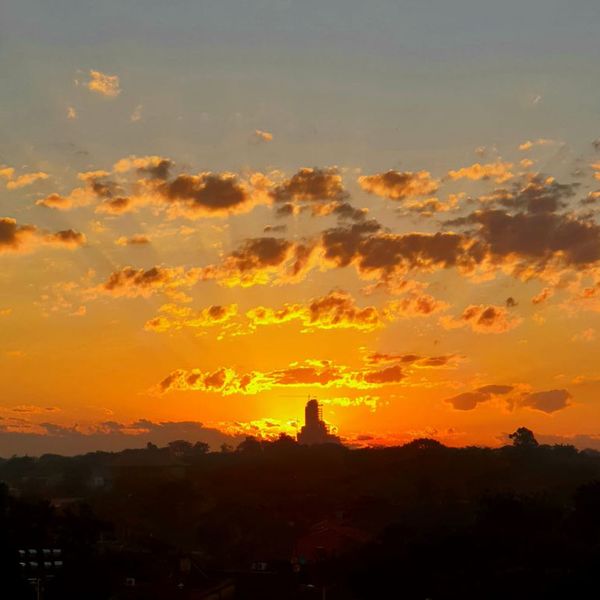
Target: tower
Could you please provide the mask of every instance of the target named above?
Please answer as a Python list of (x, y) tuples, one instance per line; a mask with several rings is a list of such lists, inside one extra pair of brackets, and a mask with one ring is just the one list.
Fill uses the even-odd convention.
[(300, 444), (311, 445), (329, 443), (340, 443), (339, 437), (329, 433), (328, 427), (323, 420), (322, 415), (322, 407), (315, 398), (311, 398), (307, 403), (305, 407), (305, 423), (298, 434), (297, 439)]

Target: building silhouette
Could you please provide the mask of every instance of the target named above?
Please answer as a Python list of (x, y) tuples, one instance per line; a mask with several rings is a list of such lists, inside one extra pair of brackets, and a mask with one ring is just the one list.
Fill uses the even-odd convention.
[(332, 443), (341, 444), (339, 437), (330, 433), (328, 427), (322, 418), (322, 407), (315, 398), (308, 400), (305, 409), (305, 423), (298, 434), (297, 439), (300, 444), (309, 445)]

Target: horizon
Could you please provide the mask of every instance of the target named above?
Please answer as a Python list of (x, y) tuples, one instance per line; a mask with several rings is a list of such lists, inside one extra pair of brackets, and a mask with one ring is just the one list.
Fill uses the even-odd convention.
[(0, 61), (5, 83), (0, 90), (0, 330), (0, 456), (57, 450), (75, 455), (95, 444), (99, 450), (190, 438), (216, 447), (252, 436), (267, 439), (298, 433), (307, 396), (319, 399), (326, 424), (348, 445), (397, 446), (425, 436), (451, 447), (502, 445), (510, 432), (523, 425), (547, 442), (600, 450), (600, 372), (597, 359), (600, 330), (600, 145), (597, 30), (600, 8), (589, 0), (577, 0), (569, 6), (535, 0), (480, 4), (473, 0), (343, 3), (339, 0), (297, 6), (285, 0), (262, 0), (241, 6), (228, 0), (215, 5), (179, 0), (173, 10), (157, 0), (145, 3), (61, 0), (56, 4), (9, 0), (0, 11)]

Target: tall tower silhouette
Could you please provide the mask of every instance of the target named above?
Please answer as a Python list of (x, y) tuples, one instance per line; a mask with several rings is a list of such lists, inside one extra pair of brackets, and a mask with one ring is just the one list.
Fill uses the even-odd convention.
[(328, 428), (322, 418), (322, 407), (315, 398), (308, 400), (305, 409), (305, 424), (301, 429), (297, 437), (299, 443), (307, 445), (330, 443), (340, 443), (339, 437), (329, 433)]

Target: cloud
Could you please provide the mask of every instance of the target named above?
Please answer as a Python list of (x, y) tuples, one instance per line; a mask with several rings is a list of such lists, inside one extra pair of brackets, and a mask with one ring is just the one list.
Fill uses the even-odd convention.
[(400, 200), (416, 196), (423, 196), (436, 192), (438, 188), (438, 182), (431, 178), (431, 174), (427, 171), (409, 172), (411, 171), (402, 172), (390, 170), (386, 172), (365, 176), (358, 177), (358, 182), (361, 188), (368, 193), (394, 200)]
[(109, 98), (113, 98), (119, 95), (121, 91), (120, 86), (120, 81), (118, 75), (109, 75), (97, 70), (90, 70), (89, 73), (90, 78), (86, 85), (89, 90)]
[(154, 155), (148, 155), (139, 157), (131, 154), (130, 156), (119, 160), (113, 166), (114, 173), (124, 173), (135, 170), (138, 174), (147, 175), (154, 179), (166, 180), (170, 176), (170, 171), (174, 166), (174, 162), (170, 159), (162, 156)]
[(431, 217), (438, 213), (447, 212), (458, 209), (460, 200), (464, 197), (464, 193), (458, 194), (450, 194), (445, 202), (434, 197), (420, 200), (409, 200), (404, 203), (404, 207), (408, 213), (417, 213), (423, 217)]
[(84, 235), (71, 229), (54, 232), (46, 232), (33, 225), (18, 225), (15, 219), (4, 217), (0, 219), (0, 253), (5, 252), (24, 253), (29, 252), (40, 246), (58, 246), (72, 249), (83, 245), (87, 242)]
[(528, 174), (523, 181), (514, 183), (511, 189), (496, 189), (492, 195), (480, 198), (486, 204), (492, 204), (513, 210), (515, 209), (531, 213), (552, 213), (567, 206), (567, 201), (574, 196), (579, 185), (575, 183), (569, 184), (561, 184), (551, 177), (547, 177), (537, 174)]
[(212, 305), (199, 311), (194, 311), (188, 307), (184, 307), (172, 304), (162, 305), (160, 311), (164, 314), (147, 321), (144, 327), (147, 331), (151, 331), (159, 333), (181, 329), (185, 327), (192, 328), (201, 328), (212, 327), (226, 324), (238, 314), (238, 308), (236, 304), (226, 305)]
[(5, 187), (10, 190), (14, 190), (22, 188), (30, 185), (36, 182), (48, 179), (49, 175), (44, 172), (41, 171), (37, 172), (24, 174), (8, 181)]
[(121, 196), (114, 198), (105, 200), (95, 208), (95, 212), (101, 214), (118, 215), (133, 211), (134, 206), (131, 198)]
[(172, 180), (161, 184), (156, 190), (169, 205), (169, 211), (172, 216), (183, 216), (192, 219), (208, 216), (220, 216), (250, 211), (257, 204), (271, 202), (268, 193), (271, 183), (264, 175), (257, 173), (253, 174), (248, 180), (242, 180), (235, 174), (226, 172), (220, 173), (205, 172), (197, 175), (180, 174)]
[(43, 243), (47, 245), (63, 246), (70, 248), (75, 248), (82, 246), (86, 243), (86, 238), (84, 234), (71, 229), (67, 229), (53, 233), (47, 233), (43, 235)]
[(380, 396), (364, 395), (366, 396), (350, 397), (343, 397), (323, 398), (319, 400), (322, 405), (342, 407), (344, 408), (353, 407), (367, 407), (371, 412), (375, 412), (382, 403)]
[(600, 199), (600, 190), (595, 190), (597, 191), (592, 191), (588, 193), (588, 194), (585, 198), (581, 199), (580, 203), (583, 205), (597, 204)]
[(119, 186), (113, 181), (109, 179), (110, 173), (103, 170), (98, 170), (79, 173), (78, 178), (83, 182), (83, 186), (74, 188), (69, 194), (65, 196), (57, 193), (53, 193), (43, 198), (36, 201), (36, 205), (58, 210), (63, 211), (67, 211), (74, 208), (86, 206), (100, 199), (112, 199), (115, 194), (120, 191)]
[(273, 141), (273, 135), (266, 131), (256, 129), (252, 135), (252, 140), (256, 143), (267, 143)]
[(480, 404), (496, 398), (501, 398), (508, 409), (521, 408), (528, 408), (550, 414), (568, 407), (572, 398), (571, 393), (564, 389), (557, 389), (534, 392), (519, 390), (519, 386), (511, 385), (499, 385), (493, 384), (480, 387), (473, 391), (463, 393), (447, 398), (445, 402), (452, 405), (455, 410), (467, 411), (474, 410)]
[(275, 276), (277, 283), (289, 282), (300, 280), (311, 267), (311, 258), (314, 252), (314, 246), (308, 245), (279, 238), (267, 236), (247, 239), (236, 249), (228, 255), (217, 265), (210, 265), (202, 269), (202, 278), (208, 280), (215, 280), (228, 287), (240, 286), (245, 287), (268, 284)]
[(492, 179), (498, 183), (504, 182), (510, 179), (514, 176), (511, 171), (512, 163), (498, 161), (485, 164), (476, 163), (467, 167), (464, 167), (458, 170), (452, 170), (448, 172), (448, 177), (454, 181), (461, 179), (478, 180), (485, 180)]
[(362, 279), (379, 279), (381, 283), (386, 283), (412, 270), (427, 272), (453, 267), (465, 272), (472, 270), (486, 258), (485, 248), (470, 236), (460, 234), (439, 232), (434, 234), (416, 233), (400, 234), (384, 233), (379, 223), (372, 219), (349, 225), (340, 225), (326, 230), (317, 238), (301, 242), (296, 242), (274, 237), (250, 238), (216, 265), (209, 265), (203, 269), (204, 279), (214, 279), (226, 286), (249, 286), (274, 282), (278, 284), (301, 281), (314, 267), (323, 270), (342, 268), (353, 265)]
[(543, 303), (551, 297), (555, 293), (552, 289), (548, 287), (544, 287), (538, 294), (534, 296), (531, 300), (534, 305), (538, 305)]
[(588, 328), (572, 336), (571, 341), (578, 342), (578, 341), (585, 342), (591, 342), (596, 340), (596, 330), (593, 328)]
[(563, 409), (569, 406), (572, 395), (565, 389), (554, 389), (550, 390), (530, 393), (523, 396), (519, 401), (519, 405), (543, 412), (549, 414)]
[(271, 189), (270, 195), (276, 206), (275, 213), (277, 217), (288, 217), (308, 212), (314, 217), (323, 217), (331, 215), (342, 221), (363, 221), (368, 210), (354, 207), (347, 200), (349, 195), (344, 187), (341, 175), (336, 167), (328, 168), (302, 168), (292, 176), (280, 182)]
[(451, 404), (455, 410), (467, 411), (475, 409), (481, 403), (486, 402), (497, 396), (504, 396), (514, 390), (514, 386), (508, 385), (501, 385), (493, 384), (480, 387), (473, 391), (459, 394), (446, 399), (445, 402)]
[(123, 246), (143, 246), (151, 243), (151, 239), (144, 235), (138, 234), (130, 237), (122, 236), (118, 238), (115, 242), (116, 245)]
[(389, 302), (384, 308), (385, 315), (391, 320), (400, 316), (405, 317), (428, 316), (446, 309), (448, 304), (429, 295), (423, 294), (411, 293), (401, 300)]
[(411, 366), (419, 368), (439, 368), (454, 367), (460, 359), (459, 355), (454, 354), (431, 356), (424, 356), (413, 354), (400, 354), (375, 352), (368, 354), (365, 358), (366, 364), (378, 364), (394, 362), (407, 366)]
[(283, 224), (279, 225), (266, 225), (263, 229), (263, 233), (285, 233), (287, 230), (287, 225)]
[(74, 426), (66, 426), (54, 423), (33, 424), (27, 421), (22, 421), (19, 428), (12, 428), (4, 424), (0, 425), (0, 455), (8, 457), (16, 454), (21, 455), (38, 456), (48, 453), (70, 455), (101, 451), (116, 452), (131, 448), (145, 448), (149, 442), (165, 447), (170, 441), (184, 439), (194, 443), (200, 441), (208, 443), (213, 450), (218, 450), (222, 443), (226, 443), (234, 447), (244, 438), (239, 435), (226, 433), (214, 427), (207, 426), (200, 422), (191, 421), (155, 422), (143, 419), (130, 423), (123, 423), (108, 421), (95, 424), (86, 427)]
[(414, 270), (431, 271), (452, 267), (469, 270), (482, 260), (483, 249), (477, 242), (460, 234), (438, 232), (433, 234), (417, 233), (398, 234), (384, 233), (377, 222), (370, 220), (363, 223), (329, 229), (322, 234), (320, 244), (324, 260), (331, 267), (343, 267), (353, 264), (360, 276), (367, 279), (374, 278), (384, 279)]
[(140, 297), (149, 297), (157, 293), (164, 293), (168, 295), (179, 294), (181, 288), (188, 288), (196, 284), (198, 280), (198, 271), (191, 269), (187, 271), (181, 267), (167, 267), (157, 266), (147, 269), (137, 269), (133, 267), (127, 266), (110, 274), (108, 278), (100, 285), (88, 291), (88, 295), (105, 294), (117, 297), (135, 298)]
[(440, 322), (445, 328), (450, 329), (458, 328), (468, 326), (475, 332), (480, 333), (492, 333), (494, 334), (503, 333), (517, 327), (522, 321), (521, 317), (512, 316), (505, 306), (485, 305), (469, 305), (460, 316), (456, 317), (447, 316), (441, 317)]
[(521, 151), (527, 151), (531, 150), (534, 146), (541, 146), (554, 145), (558, 143), (554, 140), (544, 138), (540, 138), (532, 141), (528, 140), (520, 144), (517, 148)]
[(246, 312), (246, 316), (253, 326), (261, 326), (285, 323), (296, 320), (300, 321), (306, 328), (329, 329), (356, 329), (366, 331), (371, 331), (383, 326), (384, 318), (380, 311), (374, 306), (358, 307), (350, 294), (339, 291), (334, 291), (325, 296), (311, 300), (308, 304), (285, 304), (282, 308), (276, 309), (260, 306)]
[(251, 395), (282, 387), (305, 387), (367, 389), (402, 383), (405, 376), (399, 364), (377, 368), (352, 369), (342, 365), (336, 365), (330, 361), (308, 360), (303, 362), (292, 363), (286, 368), (264, 372), (256, 371), (241, 374), (230, 368), (221, 368), (214, 371), (203, 371), (199, 369), (185, 370), (181, 369), (172, 372), (160, 382), (158, 390), (162, 393), (173, 391), (196, 391), (217, 393), (225, 396), (234, 394)]
[(42, 171), (27, 173), (17, 176), (15, 174), (15, 170), (13, 167), (0, 167), (0, 179), (6, 180), (6, 188), (9, 190), (16, 190), (31, 185), (36, 182), (45, 180), (49, 178), (48, 174)]
[(472, 410), (476, 408), (478, 404), (485, 402), (491, 399), (492, 395), (487, 393), (474, 391), (475, 392), (466, 392), (456, 395), (445, 400), (448, 403), (452, 405), (455, 410), (461, 410), (463, 411)]
[(141, 120), (142, 118), (143, 106), (144, 105), (140, 104), (135, 107), (130, 117), (130, 121), (133, 122), (137, 122)]
[(298, 322), (304, 327), (303, 334), (314, 330), (351, 329), (367, 332), (373, 331), (399, 318), (426, 316), (444, 308), (445, 304), (429, 296), (410, 296), (400, 301), (389, 302), (378, 308), (374, 306), (358, 307), (353, 297), (347, 292), (336, 290), (324, 296), (314, 298), (306, 303), (286, 303), (279, 307), (257, 306), (249, 309), (244, 313), (245, 322), (238, 319), (234, 328), (230, 322), (237, 314), (237, 306), (212, 306), (197, 312), (188, 307), (165, 305), (160, 310), (169, 316), (162, 315), (147, 321), (145, 328), (150, 331), (165, 332), (187, 328), (212, 327), (216, 325), (225, 325), (222, 335), (228, 331), (234, 335), (249, 333), (260, 327), (286, 324), (292, 322)]
[(504, 210), (492, 209), (477, 211), (464, 218), (453, 220), (454, 225), (474, 225), (478, 227), (471, 233), (484, 244), (490, 256), (490, 261), (500, 266), (513, 264), (513, 274), (526, 276), (534, 276), (553, 262), (568, 266), (585, 267), (597, 262), (600, 258), (600, 226), (590, 220), (586, 220), (570, 214), (559, 214), (552, 212), (519, 212), (512, 214)]

